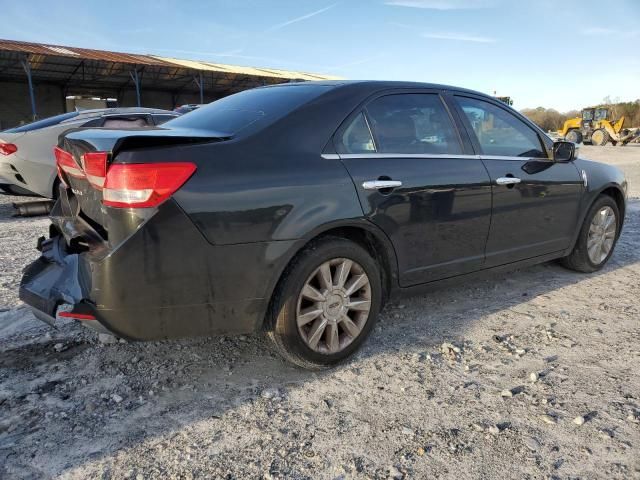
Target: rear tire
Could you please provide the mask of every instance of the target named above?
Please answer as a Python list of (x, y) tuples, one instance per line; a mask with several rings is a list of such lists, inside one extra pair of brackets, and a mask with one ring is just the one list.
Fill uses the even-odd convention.
[[(561, 260), (562, 265), (574, 271), (589, 273), (599, 270), (607, 263), (615, 248), (620, 229), (620, 216), (618, 206), (612, 198), (606, 195), (601, 195), (596, 200), (587, 213), (574, 248), (570, 255)], [(598, 224), (598, 220), (611, 218), (603, 214), (613, 214), (613, 222), (610, 227)], [(609, 247), (604, 251), (604, 242), (600, 249), (594, 249), (602, 237)]]
[(607, 131), (603, 129), (598, 129), (593, 132), (591, 137), (593, 145), (604, 146), (609, 142), (610, 138), (610, 137)]
[(266, 321), (267, 335), (280, 355), (297, 366), (315, 370), (329, 367), (345, 359), (357, 350), (369, 334), (377, 320), (382, 298), (382, 287), (379, 267), (367, 251), (358, 244), (340, 237), (325, 237), (313, 242), (294, 258), (284, 273), (276, 289)]
[(579, 130), (575, 129), (573, 129), (568, 132), (565, 137), (565, 140), (576, 144), (580, 144), (583, 140), (583, 138), (582, 134)]

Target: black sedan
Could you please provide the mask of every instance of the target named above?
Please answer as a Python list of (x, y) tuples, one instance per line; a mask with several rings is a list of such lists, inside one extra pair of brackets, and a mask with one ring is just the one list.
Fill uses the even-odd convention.
[(397, 293), (418, 291), (437, 282), (559, 259), (567, 267), (582, 272), (595, 272), (609, 260), (623, 225), (627, 185), (622, 173), (613, 167), (576, 158), (573, 143), (551, 141), (540, 129), (508, 106), (482, 93), (432, 84), (363, 81), (288, 84), (248, 90), (217, 101), (151, 130), (81, 129), (63, 134), (55, 151), (61, 183), (59, 199), (52, 212), (51, 238), (38, 240), (41, 257), (26, 269), (19, 294), (41, 319), (53, 323), (63, 316), (131, 340), (265, 331), (281, 353), (297, 365), (314, 368), (330, 365), (352, 354), (369, 334), (385, 301)]

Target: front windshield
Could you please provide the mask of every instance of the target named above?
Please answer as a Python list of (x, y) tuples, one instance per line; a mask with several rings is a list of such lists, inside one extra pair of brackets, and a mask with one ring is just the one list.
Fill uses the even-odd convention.
[(605, 109), (598, 109), (597, 111), (596, 109), (595, 118), (597, 120), (602, 120), (607, 118), (607, 110)]
[(586, 110), (584, 111), (583, 112), (583, 120), (593, 120), (593, 114), (594, 114), (593, 110)]

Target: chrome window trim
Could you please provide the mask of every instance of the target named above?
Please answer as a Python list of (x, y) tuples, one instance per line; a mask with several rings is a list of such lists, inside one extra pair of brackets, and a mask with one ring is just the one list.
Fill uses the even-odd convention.
[(480, 157), (476, 155), (444, 154), (417, 154), (385, 153), (361, 153), (357, 154), (323, 154), (322, 157), (328, 159), (373, 159), (396, 158), (411, 158), (434, 159), (477, 159)]
[(365, 110), (364, 108), (361, 112), (362, 117), (363, 116), (364, 120), (369, 132), (372, 143), (374, 147), (374, 151), (378, 153), (378, 147), (370, 125), (368, 119), (366, 112), (365, 114)]
[(553, 161), (546, 157), (529, 157), (509, 156), (487, 155), (479, 155), (478, 157), (482, 160), (508, 160), (529, 161), (534, 160), (549, 161)]
[(448, 159), (466, 159), (489, 160), (508, 160), (527, 161), (536, 160), (553, 162), (549, 159), (544, 157), (537, 158), (533, 157), (503, 156), (487, 155), (449, 154), (417, 154), (395, 153), (358, 153), (356, 154), (322, 154), (322, 158), (329, 160), (346, 159), (373, 159), (396, 158)]

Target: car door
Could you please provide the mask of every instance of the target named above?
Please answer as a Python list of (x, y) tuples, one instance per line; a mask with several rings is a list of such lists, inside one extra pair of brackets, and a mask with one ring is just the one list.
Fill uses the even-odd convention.
[(491, 178), (493, 193), (493, 204), (491, 226), (486, 248), (486, 267), (494, 266), (561, 251), (569, 247), (577, 224), (579, 204), (583, 187), (581, 175), (573, 163), (559, 163), (552, 160), (538, 132), (506, 107), (486, 99), (472, 96), (456, 95), (455, 100), (460, 110), (460, 115)]
[(482, 268), (491, 212), (491, 189), (489, 176), (481, 161), (466, 151), (449, 110), (437, 92), (421, 91), (383, 94), (369, 101), (363, 109), (351, 115), (335, 135), (335, 145), (342, 161), (353, 179), (366, 217), (382, 229), (393, 243), (397, 256), (401, 286), (414, 285), (473, 271)]

